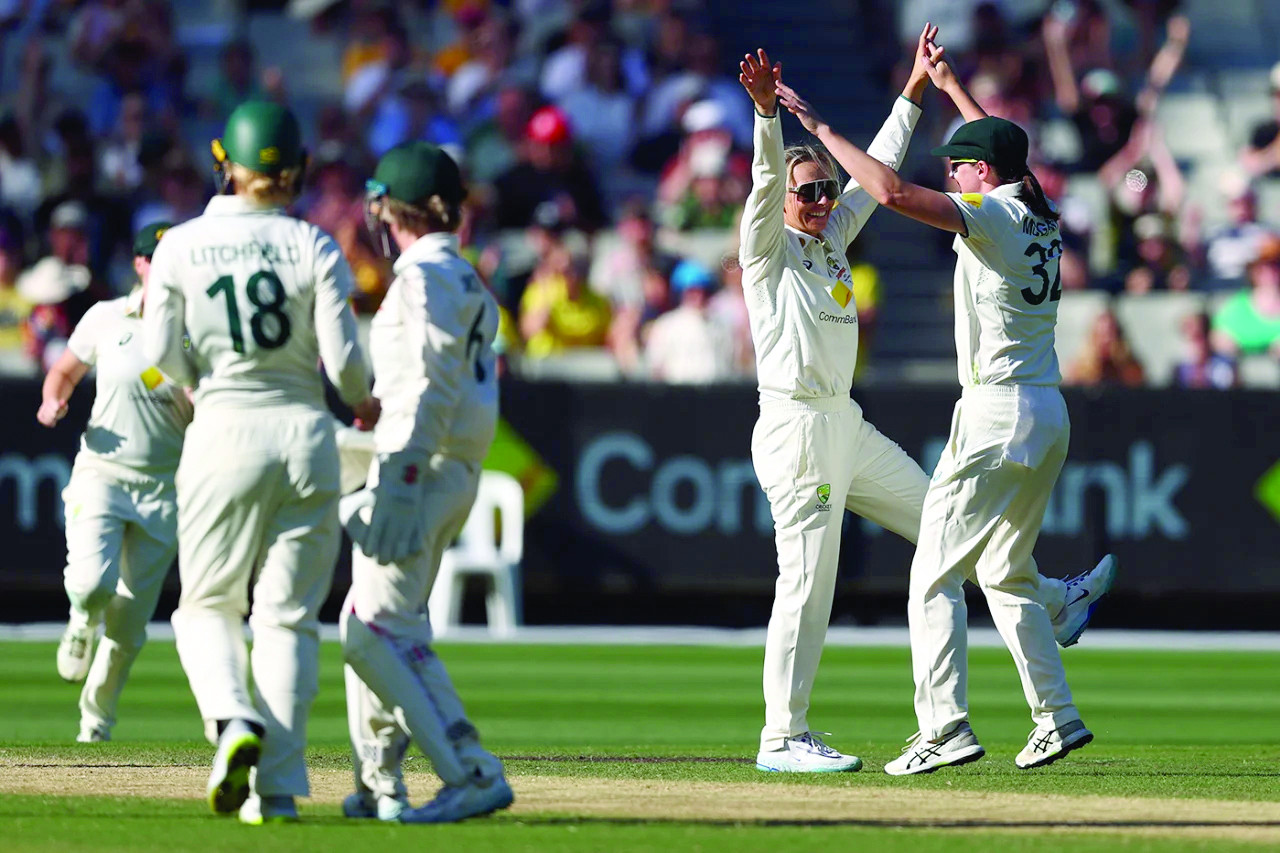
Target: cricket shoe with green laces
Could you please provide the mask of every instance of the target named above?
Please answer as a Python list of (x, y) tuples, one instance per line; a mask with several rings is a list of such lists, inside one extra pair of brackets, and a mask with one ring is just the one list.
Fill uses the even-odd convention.
[(975, 761), (983, 757), (985, 751), (976, 738), (968, 722), (962, 722), (956, 729), (941, 738), (930, 740), (923, 739), (920, 732), (915, 733), (908, 741), (902, 755), (886, 764), (884, 770), (888, 775), (901, 776), (933, 772), (942, 767), (955, 767)]
[(1015, 765), (1020, 769), (1029, 769), (1048, 765), (1092, 741), (1095, 735), (1084, 726), (1082, 721), (1077, 719), (1054, 729), (1037, 728), (1031, 733), (1027, 744), (1015, 758)]
[(208, 803), (215, 814), (233, 814), (246, 802), (251, 792), (250, 776), (260, 759), (262, 747), (261, 737), (249, 722), (239, 719), (229, 720), (220, 735), (207, 790)]
[(277, 823), (298, 823), (298, 813), (294, 797), (286, 795), (273, 795), (262, 797), (256, 794), (251, 794), (240, 807), (238, 815), (240, 822), (249, 825), (261, 825)]
[(1114, 555), (1108, 554), (1102, 558), (1095, 568), (1067, 580), (1064, 606), (1052, 621), (1055, 637), (1061, 647), (1069, 647), (1077, 643), (1087, 627), (1100, 599), (1111, 589), (1118, 567), (1118, 561)]
[(806, 773), (856, 772), (862, 768), (862, 760), (856, 756), (843, 754), (824, 743), (821, 737), (811, 731), (797, 736), (787, 738), (782, 749), (758, 752), (756, 763), (756, 769), (767, 772)]

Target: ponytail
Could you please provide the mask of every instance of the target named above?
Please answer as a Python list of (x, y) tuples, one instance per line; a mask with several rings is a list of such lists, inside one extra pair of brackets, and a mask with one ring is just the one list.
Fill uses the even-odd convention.
[(1021, 179), (1021, 185), (1017, 197), (1026, 204), (1033, 214), (1040, 218), (1056, 222), (1060, 217), (1059, 213), (1053, 210), (1038, 181), (1032, 172), (1028, 169), (1024, 173)]

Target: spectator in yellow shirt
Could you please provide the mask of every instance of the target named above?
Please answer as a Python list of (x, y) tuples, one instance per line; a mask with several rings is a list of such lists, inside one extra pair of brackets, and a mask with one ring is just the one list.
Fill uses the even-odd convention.
[(604, 347), (611, 320), (611, 310), (608, 300), (588, 288), (587, 281), (589, 259), (584, 255), (575, 255), (562, 246), (555, 248), (528, 284), (520, 302), (519, 319), (520, 331), (526, 342), (525, 357), (539, 358), (576, 348)]

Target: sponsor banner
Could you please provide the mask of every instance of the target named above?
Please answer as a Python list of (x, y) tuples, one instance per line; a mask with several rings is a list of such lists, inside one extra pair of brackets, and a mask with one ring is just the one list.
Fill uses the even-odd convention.
[[(508, 384), (504, 391), (504, 416), (557, 474), (561, 487), (527, 525), (526, 578), (555, 587), (585, 585), (610, 590), (769, 593), (776, 573), (769, 506), (755, 478), (749, 451), (758, 405), (750, 387), (682, 388), (651, 385)], [(1124, 566), (1116, 589), (1147, 594), (1200, 592), (1280, 593), (1280, 446), (1266, 429), (1280, 414), (1280, 396), (1261, 392), (1083, 391), (1065, 390), (1072, 421), (1071, 451), (1050, 503), (1036, 554), (1043, 573), (1059, 577), (1091, 566), (1107, 549), (1117, 551)], [(945, 444), (958, 389), (876, 390), (856, 392), (867, 419), (931, 471)], [(912, 547), (894, 535), (846, 515), (840, 582), (868, 591), (905, 594)], [(826, 488), (815, 496), (818, 511), (844, 504)]]
[[(521, 449), (510, 465), (538, 498), (526, 525), (524, 580), (530, 601), (634, 596), (637, 607), (658, 608), (662, 596), (725, 594), (768, 596), (776, 574), (771, 515), (750, 459), (751, 433), (758, 413), (754, 388), (739, 385), (696, 388), (635, 384), (594, 385), (508, 381), (503, 387), (504, 446)], [(1066, 391), (1072, 427), (1071, 451), (1048, 509), (1036, 556), (1044, 574), (1061, 576), (1091, 565), (1103, 551), (1114, 549), (1124, 563), (1116, 590), (1150, 595), (1202, 593), (1280, 594), (1280, 445), (1269, 430), (1280, 415), (1280, 396), (1260, 392)], [(87, 387), (76, 394), (68, 417), (54, 431), (38, 426), (39, 383), (27, 381), (0, 382), (10, 416), (0, 428), (0, 532), (8, 552), (0, 564), (0, 590), (59, 590), (65, 553), (60, 497), (92, 401)], [(897, 537), (841, 512), (843, 500), (821, 479), (813, 504), (844, 524), (841, 591), (904, 595), (913, 548)], [(958, 389), (883, 389), (857, 393), (867, 419), (930, 470), (944, 446)]]

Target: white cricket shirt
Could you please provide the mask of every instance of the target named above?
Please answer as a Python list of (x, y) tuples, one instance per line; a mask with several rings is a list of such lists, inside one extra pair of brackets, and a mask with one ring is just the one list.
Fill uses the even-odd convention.
[(460, 256), (455, 234), (434, 233), (422, 236), (401, 254), (394, 265), (395, 278), (373, 319), (370, 331), (370, 350), (375, 376), (374, 393), (382, 403), (382, 414), (374, 433), (378, 453), (407, 450), (424, 454), (441, 453), (479, 464), (486, 456), (495, 433), (498, 411), (498, 388), (493, 344), (498, 328), (498, 306), (471, 265)]
[(139, 473), (151, 478), (172, 479), (179, 461), (185, 430), (194, 412), (182, 386), (165, 376), (143, 353), (142, 290), (138, 288), (128, 297), (97, 303), (86, 312), (68, 340), (67, 348), (82, 362), (95, 368), (96, 394), (76, 465), (88, 464), (106, 472), (121, 475)]
[(312, 224), (288, 216), (280, 208), (261, 208), (237, 196), (215, 196), (203, 215), (168, 230), (153, 257), (144, 316), (146, 353), (164, 370), (177, 378), (187, 371), (194, 377), (196, 408), (298, 407), (326, 411), (322, 382), (317, 369), (320, 360), (342, 399), (351, 406), (369, 396), (368, 372), (357, 341), (355, 319), (348, 301), (352, 288), (352, 272), (333, 238)]
[(987, 193), (948, 193), (962, 215), (968, 233), (957, 235), (952, 245), (958, 257), (954, 281), (955, 303), (955, 332), (960, 383), (964, 386), (1000, 384), (1057, 385), (1061, 379), (1054, 347), (1056, 318), (1061, 292), (1059, 264), (1062, 249), (1058, 223), (1035, 216), (1025, 203), (1015, 198), (1021, 184), (1005, 184)]
[[(743, 269), (743, 285), (756, 357), (760, 400), (833, 397), (849, 395), (856, 365), (858, 323), (846, 250), (878, 205), (872, 196), (852, 180), (847, 184), (819, 239), (784, 225), (784, 208), (787, 180), (779, 115), (765, 117), (756, 113), (754, 131), (753, 185), (742, 218), (740, 259)], [(900, 96), (883, 126), (867, 150), (870, 155), (896, 170), (900, 167), (921, 108)]]

